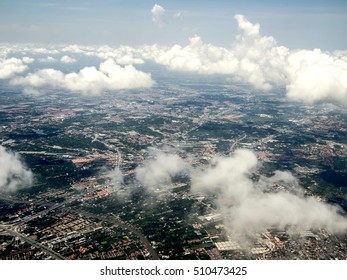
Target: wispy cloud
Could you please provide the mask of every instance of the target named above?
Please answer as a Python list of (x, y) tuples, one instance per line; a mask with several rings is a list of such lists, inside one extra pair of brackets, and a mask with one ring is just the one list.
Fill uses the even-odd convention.
[(33, 183), (33, 175), (31, 171), (25, 166), (21, 159), (19, 155), (8, 150), (4, 147), (0, 145), (0, 191), (10, 192), (14, 192), (18, 190), (30, 187)]
[[(151, 192), (158, 190), (169, 193), (172, 178), (180, 174), (189, 177), (191, 181), (191, 192), (196, 193), (210, 194), (217, 198), (215, 202), (223, 217), (224, 223), (228, 233), (241, 242), (247, 234), (260, 233), (268, 228), (274, 226), (280, 229), (287, 229), (293, 232), (298, 232), (304, 230), (325, 228), (334, 233), (347, 233), (347, 219), (339, 213), (340, 209), (336, 207), (317, 200), (313, 197), (304, 195), (297, 179), (288, 171), (275, 171), (273, 176), (268, 177), (261, 175), (257, 180), (253, 175), (258, 172), (260, 164), (254, 152), (249, 150), (239, 149), (229, 156), (217, 156), (212, 159), (208, 167), (200, 168), (193, 168), (187, 161), (172, 153), (156, 152), (153, 158), (146, 160), (143, 165), (137, 168), (136, 178)], [(276, 189), (276, 185), (282, 187)]]
[(189, 165), (182, 159), (177, 155), (173, 154), (169, 154), (162, 151), (156, 151), (151, 153), (151, 158), (146, 160), (143, 165), (136, 168), (136, 176), (137, 180), (141, 182), (150, 192), (154, 192), (156, 190), (164, 190), (171, 181), (172, 178), (180, 174), (185, 174), (189, 168)]
[[(239, 239), (249, 233), (258, 233), (269, 227), (274, 226), (282, 229), (289, 228), (294, 231), (298, 231), (310, 229), (319, 229), (323, 227), (335, 233), (342, 233), (347, 231), (347, 219), (338, 213), (340, 209), (319, 201), (312, 197), (307, 197), (303, 196), (297, 180), (293, 175), (288, 172), (278, 171), (271, 177), (261, 177), (258, 181), (251, 178), (252, 174), (258, 169), (259, 163), (256, 156), (252, 151), (246, 150), (236, 150), (234, 154), (229, 157), (217, 157), (212, 160), (211, 165), (207, 168), (199, 171), (192, 176), (192, 190), (207, 193), (212, 193), (217, 195), (217, 204), (223, 216), (226, 227), (230, 234)], [(298, 189), (296, 192), (292, 192), (280, 190), (275, 192), (270, 190), (274, 184), (279, 184), (293, 188)]]

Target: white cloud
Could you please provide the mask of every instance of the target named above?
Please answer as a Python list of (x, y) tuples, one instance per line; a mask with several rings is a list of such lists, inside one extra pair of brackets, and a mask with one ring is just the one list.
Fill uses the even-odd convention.
[(76, 61), (76, 59), (72, 57), (65, 55), (59, 60), (63, 63), (75, 63)]
[[(347, 62), (340, 57), (329, 53), (325, 53), (318, 49), (312, 50), (290, 50), (282, 46), (278, 46), (274, 38), (270, 37), (261, 36), (258, 24), (253, 24), (248, 21), (241, 15), (237, 15), (236, 18), (241, 33), (237, 38), (233, 51), (240, 62), (240, 67), (237, 73), (242, 79), (249, 82), (258, 89), (270, 90), (275, 86), (285, 87), (287, 91), (287, 97), (291, 99), (311, 103), (319, 101), (328, 101), (347, 104)], [(344, 54), (340, 51), (338, 55)]]
[[(12, 77), (19, 73), (21, 73), (28, 69), (28, 68), (24, 61), (20, 59), (12, 57), (12, 58), (7, 59), (0, 61), (0, 79), (7, 79)], [(26, 59), (25, 59), (26, 61), (28, 60)]]
[(107, 174), (107, 175), (110, 179), (110, 184), (113, 188), (118, 189), (123, 184), (124, 178), (123, 180), (123, 175), (119, 167), (115, 167), (114, 169), (108, 171)]
[(250, 37), (259, 35), (260, 28), (259, 24), (253, 24), (248, 21), (243, 15), (238, 14), (236, 15), (235, 16), (236, 21), (237, 19), (239, 29), (243, 30), (244, 31), (246, 36), (250, 36)]
[(200, 37), (196, 36), (190, 38), (190, 43), (188, 46), (184, 47), (176, 45), (171, 48), (160, 47), (156, 45), (144, 47), (142, 54), (144, 58), (154, 60), (156, 63), (168, 66), (171, 70), (194, 72), (204, 74), (229, 74), (234, 73), (237, 69), (238, 62), (232, 53), (226, 49), (203, 43)]
[(280, 229), (287, 229), (293, 232), (312, 229), (324, 228), (334, 233), (347, 233), (347, 218), (339, 214), (340, 208), (321, 202), (310, 196), (304, 196), (304, 192), (301, 188), (297, 179), (288, 171), (275, 171), (273, 176), (269, 177), (262, 175), (256, 180), (254, 176), (261, 165), (253, 151), (242, 149), (238, 149), (229, 157), (217, 156), (211, 160), (210, 165), (204, 168), (194, 168), (186, 161), (175, 154), (169, 154), (161, 151), (154, 153), (152, 158), (145, 161), (143, 165), (136, 169), (136, 177), (150, 192), (169, 190), (171, 181), (174, 176), (180, 175), (189, 176), (191, 180), (191, 192), (211, 194), (215, 197), (217, 206), (222, 215), (226, 229), (236, 240), (243, 241), (243, 237), (249, 233), (260, 233), (270, 227), (274, 226)]
[(80, 53), (84, 53), (85, 51), (83, 46), (80, 46), (75, 44), (73, 45), (69, 45), (63, 48), (62, 49), (63, 52)]
[(0, 146), (0, 191), (11, 192), (18, 191), (16, 190), (27, 188), (31, 186), (33, 182), (33, 175), (31, 171), (23, 164), (18, 154), (12, 152), (7, 150), (2, 146)]
[(41, 62), (56, 62), (56, 59), (53, 57), (51, 56), (47, 56), (49, 57), (39, 58), (38, 61)]
[(52, 69), (43, 69), (29, 74), (24, 77), (16, 77), (11, 80), (11, 84), (24, 87), (24, 91), (28, 93), (39, 93), (46, 88), (61, 89), (78, 92), (86, 94), (97, 95), (106, 90), (110, 90), (131, 89), (149, 87), (153, 86), (154, 82), (151, 78), (150, 74), (145, 73), (136, 69), (131, 65), (123, 67), (119, 66), (113, 60), (109, 59), (102, 63), (101, 62), (99, 69), (92, 67), (86, 67), (80, 70), (78, 73), (74, 72), (66, 74), (58, 70)]
[(324, 101), (347, 104), (347, 60), (345, 51), (339, 51), (332, 54), (323, 52), (319, 50), (291, 50), (283, 46), (279, 46), (273, 37), (260, 35), (260, 24), (253, 24), (240, 14), (235, 16), (240, 31), (232, 47), (228, 49), (204, 43), (199, 36), (190, 37), (190, 43), (186, 46), (175, 45), (171, 48), (155, 45), (143, 47), (138, 53), (145, 59), (152, 60), (173, 70), (207, 74), (228, 74), (236, 80), (241, 80), (249, 83), (258, 89), (267, 91), (276, 88), (285, 88), (289, 99), (310, 103)]
[(25, 64), (29, 64), (34, 62), (36, 60), (33, 58), (27, 57), (23, 57), (22, 60)]
[(235, 15), (240, 33), (236, 38), (236, 41), (231, 50), (239, 62), (239, 66), (237, 70), (234, 74), (241, 79), (250, 83), (255, 87), (262, 90), (269, 90), (275, 86), (281, 86), (284, 84), (286, 77), (285, 68), (286, 70), (286, 60), (289, 50), (283, 46), (278, 46), (274, 38), (269, 36), (265, 37), (260, 35), (259, 30), (260, 28), (258, 24), (254, 25), (246, 20), (242, 15)]
[(286, 86), (287, 92), (287, 96), (292, 99), (311, 103), (323, 100), (347, 104), (347, 61), (342, 60), (329, 54), (325, 53), (318, 49), (311, 51), (304, 50), (292, 52), (288, 58), (288, 65), (287, 69), (288, 73), (288, 77)]
[(111, 170), (106, 170), (106, 175), (110, 180), (109, 185), (110, 183), (110, 187), (112, 190), (118, 197), (123, 198), (127, 198), (130, 196), (132, 188), (126, 188), (129, 186), (125, 186), (124, 183), (124, 177), (119, 167), (116, 167)]
[(56, 49), (56, 47), (37, 47), (31, 48), (33, 47), (26, 47), (28, 48), (24, 48), (23, 51), (27, 51), (32, 53), (41, 54), (50, 54), (55, 55), (53, 54), (58, 54), (60, 53), (59, 50)]
[(347, 231), (347, 219), (338, 213), (338, 208), (332, 206), (318, 201), (312, 197), (305, 197), (300, 195), (300, 191), (295, 193), (281, 190), (274, 192), (269, 192), (269, 188), (275, 183), (283, 185), (289, 185), (298, 189), (297, 180), (288, 172), (277, 171), (271, 178), (262, 177), (260, 181), (255, 181), (251, 179), (251, 175), (258, 169), (259, 164), (255, 154), (248, 150), (238, 150), (230, 157), (218, 157), (213, 160), (208, 168), (196, 172), (192, 174), (192, 191), (217, 194), (217, 203), (224, 219), (225, 225), (229, 232), (236, 238), (242, 238), (245, 234), (250, 233), (260, 232), (271, 226), (275, 226), (282, 229), (289, 226), (293, 230), (318, 229), (323, 227), (334, 233), (342, 233)]
[(157, 4), (156, 4), (152, 7), (151, 11), (152, 17), (153, 22), (160, 26), (162, 26), (164, 22), (163, 21), (164, 16), (165, 12), (165, 9), (161, 6)]
[(115, 60), (117, 64), (124, 65), (143, 64), (144, 60), (140, 57), (141, 55), (138, 50), (128, 46), (120, 46), (119, 48), (115, 49), (108, 46), (103, 46), (96, 49), (96, 50), (92, 52), (89, 49), (89, 54), (92, 54), (102, 59), (107, 59), (111, 58)]
[[(257, 159), (253, 152), (246, 150), (237, 150), (232, 157), (216, 157), (212, 159), (210, 167), (205, 170), (202, 170), (192, 173), (192, 187), (193, 191), (197, 190), (207, 192), (217, 192), (221, 193), (234, 191), (239, 196), (241, 200), (249, 196), (251, 190), (253, 185), (252, 181), (248, 177), (251, 172), (256, 170), (257, 164)], [(233, 188), (228, 189), (229, 186)]]
[[(153, 45), (134, 48), (127, 46), (122, 46), (118, 48), (113, 48), (109, 46), (89, 46), (77, 45), (41, 47), (16, 45), (14, 46), (4, 45), (2, 49), (3, 57), (16, 50), (23, 53), (46, 53), (50, 54), (65, 53), (66, 55), (75, 54), (98, 57), (104, 60), (111, 59), (120, 65), (142, 64), (147, 60), (153, 61), (158, 64), (166, 66), (170, 69), (177, 71), (184, 71), (202, 74), (219, 74), (228, 75), (233, 80), (247, 82), (260, 91), (269, 91), (275, 88), (285, 89), (288, 99), (309, 103), (326, 101), (341, 104), (347, 104), (347, 52), (342, 50), (331, 53), (325, 52), (318, 49), (312, 50), (291, 50), (278, 44), (272, 36), (263, 36), (260, 32), (260, 25), (251, 23), (243, 15), (235, 15), (239, 31), (233, 44), (230, 48), (224, 48), (203, 42), (199, 36), (192, 37), (186, 46), (175, 45), (171, 47)], [(9, 78), (26, 70), (25, 61), (3, 58), (0, 63), (0, 78)], [(153, 22), (162, 23), (165, 12), (164, 8), (157, 4), (152, 7)], [(86, 92), (82, 85), (78, 82), (77, 91)], [(93, 71), (86, 68), (81, 70), (79, 74)], [(105, 89), (114, 87), (106, 83)], [(67, 89), (74, 88), (68, 85)], [(95, 83), (91, 82), (94, 88)]]
[(149, 191), (153, 192), (157, 189), (161, 190), (165, 189), (167, 185), (171, 182), (171, 178), (177, 175), (186, 173), (189, 166), (185, 161), (178, 156), (173, 154), (167, 154), (161, 151), (157, 151), (156, 153), (152, 154), (153, 159), (146, 160), (142, 166), (136, 168), (136, 176), (137, 180), (141, 182)]

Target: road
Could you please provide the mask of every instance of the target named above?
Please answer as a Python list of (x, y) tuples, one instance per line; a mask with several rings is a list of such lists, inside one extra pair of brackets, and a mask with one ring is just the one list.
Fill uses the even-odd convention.
[(15, 199), (5, 194), (1, 193), (0, 196), (0, 200), (7, 202), (9, 202), (13, 204), (15, 203), (22, 204), (30, 204), (30, 202), (28, 201), (24, 201), (16, 199)]
[(51, 207), (39, 212), (25, 219), (19, 220), (21, 221), (14, 223), (17, 224), (23, 224), (35, 219), (39, 217), (41, 217), (45, 215), (51, 211), (66, 205), (67, 204), (76, 200), (82, 197), (82, 195), (80, 195), (72, 198), (63, 202), (55, 204), (51, 204), (53, 205)]
[(66, 258), (58, 253), (54, 251), (42, 244), (29, 238), (23, 234), (22, 234), (3, 225), (0, 225), (1, 230), (2, 229), (11, 235), (17, 237), (26, 242), (45, 252), (52, 257), (59, 260), (65, 260)]
[(229, 152), (231, 155), (234, 151), (234, 148), (237, 143), (238, 145), (238, 143), (246, 138), (246, 134), (240, 138), (235, 140), (231, 146)]
[[(8, 233), (13, 236), (15, 236), (28, 243), (36, 247), (37, 248), (42, 250), (54, 258), (60, 260), (65, 260), (66, 258), (58, 253), (54, 251), (42, 244), (29, 238), (25, 235), (18, 232), (10, 228), (0, 224), (0, 228), (4, 230)], [(15, 225), (23, 224), (28, 222), (39, 217), (41, 217), (45, 215), (51, 211), (61, 207), (79, 198), (81, 196), (77, 196), (58, 204), (55, 204), (51, 207), (47, 209), (37, 213), (30, 217), (26, 219), (22, 219), (22, 220), (14, 224)]]
[[(140, 230), (131, 225), (124, 222), (120, 220), (115, 215), (111, 214), (111, 216), (103, 216), (97, 215), (81, 210), (73, 210), (69, 208), (68, 211), (83, 215), (89, 217), (101, 220), (107, 222), (111, 221), (118, 226), (122, 228), (126, 229), (130, 231), (139, 238), (144, 245), (148, 251), (152, 259), (157, 260), (159, 259), (157, 253), (153, 248), (151, 244), (147, 238), (142, 234)], [(40, 248), (51, 255), (53, 257), (57, 259), (65, 259), (63, 256), (57, 253), (45, 246), (40, 243), (30, 239), (26, 236), (18, 232), (8, 228), (0, 224), (0, 228), (5, 230), (12, 235), (16, 236), (38, 248)], [(51, 211), (66, 205), (80, 198), (83, 195), (78, 195), (80, 196), (75, 196), (70, 199), (65, 201), (61, 203), (55, 204), (49, 208), (39, 212), (28, 218), (13, 224), (16, 225), (23, 224), (28, 222), (32, 220), (45, 215)]]
[(81, 215), (92, 218), (104, 221), (105, 222), (111, 222), (120, 227), (126, 229), (130, 231), (139, 238), (146, 248), (151, 256), (153, 260), (159, 260), (157, 253), (154, 249), (149, 241), (140, 231), (140, 230), (129, 224), (127, 224), (121, 220), (113, 214), (109, 214), (112, 216), (103, 216), (90, 213), (86, 211), (81, 210), (77, 211), (75, 210), (74, 212)]

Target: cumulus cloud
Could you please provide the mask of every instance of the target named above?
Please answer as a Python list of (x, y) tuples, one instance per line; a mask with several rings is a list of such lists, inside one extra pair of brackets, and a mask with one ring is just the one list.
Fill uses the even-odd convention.
[(347, 104), (347, 61), (341, 59), (330, 54), (324, 53), (318, 49), (312, 50), (314, 51), (302, 50), (293, 52), (288, 56), (287, 79), (286, 88), (288, 97), (292, 99), (311, 103), (323, 100)]
[(160, 151), (151, 154), (152, 158), (147, 160), (146, 160), (142, 166), (136, 168), (136, 176), (137, 180), (151, 192), (153, 192), (156, 190), (165, 190), (173, 177), (181, 174), (185, 174), (189, 168), (189, 164), (177, 155), (173, 154), (168, 154)]
[(75, 63), (76, 61), (76, 59), (72, 57), (65, 55), (59, 60), (63, 63)]
[(163, 47), (157, 45), (147, 46), (142, 50), (142, 54), (145, 59), (153, 60), (159, 64), (165, 65), (174, 70), (192, 72), (204, 74), (228, 74), (236, 78), (244, 80), (250, 83), (257, 88), (265, 90), (270, 90), (273, 86), (284, 85), (286, 74), (285, 72), (287, 63), (286, 60), (289, 50), (284, 47), (278, 46), (274, 38), (261, 36), (260, 32), (260, 28), (258, 24), (254, 25), (248, 21), (241, 15), (234, 16), (238, 23), (240, 33), (237, 37), (232, 47), (228, 49), (204, 43), (200, 37), (196, 35), (190, 38), (188, 46), (175, 45), (171, 48)]
[(58, 70), (52, 69), (42, 69), (29, 74), (24, 77), (16, 77), (11, 80), (11, 84), (24, 87), (24, 91), (27, 93), (39, 93), (46, 88), (61, 89), (88, 94), (97, 95), (106, 90), (110, 90), (131, 89), (149, 87), (153, 86), (154, 82), (149, 74), (140, 71), (131, 65), (129, 65), (122, 67), (116, 64), (112, 59), (109, 59), (99, 65), (99, 69), (92, 67), (86, 67), (80, 70), (78, 73), (74, 72), (66, 74)]
[(28, 59), (30, 58), (26, 58), (20, 59), (12, 57), (12, 58), (7, 59), (0, 61), (0, 79), (7, 79), (12, 77), (19, 73), (21, 73), (28, 69), (27, 65), (25, 63), (29, 63)]
[(14, 192), (21, 189), (27, 188), (31, 186), (33, 182), (33, 175), (31, 171), (23, 164), (18, 154), (12, 152), (7, 150), (2, 146), (0, 146), (0, 191), (10, 192)]
[(90, 47), (83, 46), (75, 44), (74, 45), (70, 45), (66, 46), (63, 48), (62, 49), (63, 52), (67, 52), (80, 54), (88, 52), (90, 50), (94, 50), (94, 48)]
[(36, 60), (33, 58), (27, 57), (23, 57), (22, 60), (25, 64), (29, 64), (34, 62)]
[(234, 73), (237, 69), (238, 62), (232, 53), (226, 49), (203, 43), (203, 42), (199, 36), (190, 37), (190, 43), (185, 47), (178, 45), (176, 45), (171, 48), (160, 47), (156, 45), (144, 47), (143, 54), (144, 58), (153, 60), (159, 64), (168, 66), (171, 70), (194, 72), (204, 74), (229, 74)]
[(233, 51), (240, 62), (237, 74), (257, 88), (266, 90), (270, 90), (275, 86), (281, 86), (286, 88), (288, 98), (309, 103), (320, 101), (329, 101), (347, 104), (347, 62), (338, 56), (329, 53), (325, 53), (318, 49), (312, 50), (290, 50), (282, 46), (278, 46), (276, 40), (272, 37), (267, 37), (260, 34), (260, 28), (258, 24), (253, 24), (248, 21), (241, 15), (237, 15), (236, 18), (241, 33), (237, 38)]
[(236, 15), (235, 18), (238, 24), (239, 33), (231, 48), (224, 48), (204, 43), (199, 36), (191, 37), (188, 46), (175, 45), (171, 48), (154, 45), (145, 47), (140, 51), (144, 59), (152, 60), (173, 70), (207, 74), (229, 74), (233, 79), (248, 82), (257, 89), (267, 91), (277, 88), (285, 88), (289, 99), (310, 103), (324, 101), (347, 104), (347, 60), (344, 50), (333, 53), (323, 52), (319, 49), (311, 50), (291, 50), (278, 44), (273, 37), (260, 35), (260, 25), (251, 23), (243, 15)]
[(33, 47), (35, 48), (29, 47), (27, 47), (22, 50), (38, 54), (51, 54), (53, 55), (58, 54), (61, 52), (55, 48), (57, 47)]
[(151, 11), (152, 17), (152, 21), (158, 25), (158, 26), (162, 26), (164, 22), (163, 20), (164, 18), (165, 13), (165, 9), (161, 6), (157, 4), (156, 4), (152, 7)]
[[(265, 177), (261, 178), (261, 182), (252, 180), (251, 176), (258, 169), (259, 163), (254, 152), (247, 150), (236, 150), (232, 156), (228, 157), (215, 157), (208, 168), (198, 171), (192, 174), (192, 191), (210, 193), (217, 195), (217, 203), (224, 219), (224, 223), (230, 234), (236, 238), (240, 238), (246, 234), (251, 233), (258, 233), (263, 231), (269, 227), (275, 226), (281, 229), (290, 228), (293, 230), (301, 230), (325, 228), (334, 233), (341, 233), (347, 231), (347, 219), (339, 214), (338, 208), (316, 200), (312, 197), (306, 197), (301, 194), (280, 189), (276, 191), (268, 191), (275, 184), (288, 185), (297, 187), (297, 180), (288, 172), (277, 171), (272, 177), (267, 178)], [(268, 186), (265, 189), (259, 187), (259, 184)]]
[(141, 51), (128, 46), (120, 46), (119, 48), (115, 49), (109, 46), (102, 46), (93, 51), (89, 50), (88, 53), (89, 55), (93, 55), (98, 57), (102, 59), (110, 59), (110, 58), (114, 59), (117, 63), (118, 64), (122, 65), (137, 64), (142, 64), (145, 62), (144, 61), (141, 57)]
[(256, 88), (263, 90), (269, 90), (276, 86), (281, 86), (285, 83), (286, 75), (286, 58), (289, 52), (287, 48), (277, 45), (275, 38), (268, 36), (261, 36), (260, 31), (260, 26), (257, 24), (254, 25), (245, 19), (245, 17), (241, 15), (236, 15), (235, 18), (237, 21), (240, 34), (238, 35), (231, 51), (232, 51), (239, 62), (239, 66), (235, 75), (243, 80), (248, 82)]

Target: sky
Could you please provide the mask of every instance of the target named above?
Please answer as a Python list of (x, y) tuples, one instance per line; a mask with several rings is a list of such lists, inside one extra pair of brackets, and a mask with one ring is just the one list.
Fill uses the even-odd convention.
[(347, 1), (298, 0), (286, 1), (267, 0), (263, 1), (207, 1), (197, 0), (187, 1), (107, 0), (94, 1), (40, 0), (2, 0), (0, 4), (0, 79), (26, 94), (42, 94), (51, 90), (66, 90), (76, 94), (99, 95), (105, 92), (126, 89), (149, 88), (161, 84), (152, 75), (151, 70), (143, 70), (139, 65), (148, 62), (163, 66), (172, 71), (206, 75), (222, 75), (232, 83), (241, 81), (250, 85), (258, 92), (284, 90), (287, 99), (311, 104), (321, 102), (347, 105), (347, 38), (345, 30), (347, 23)]
[[(304, 48), (308, 49), (319, 48), (329, 51), (341, 49), (346, 49), (347, 41), (345, 34), (345, 28), (347, 24), (347, 1), (343, 0), (324, 1), (320, 0), (298, 0), (284, 1), (266, 0), (262, 1), (250, 0), (220, 0), (216, 1), (194, 0), (189, 1), (177, 0), (150, 1), (146, 0), (101, 0), (97, 1), (85, 0), (1, 0), (0, 5), (0, 42), (87, 44), (134, 45), (158, 43), (163, 45), (184, 44), (195, 34), (201, 36), (205, 42), (227, 47), (232, 44), (237, 31), (233, 18), (235, 14), (242, 14), (250, 21), (262, 25), (262, 34), (274, 36), (280, 44), (292, 48)], [(159, 21), (153, 20), (153, 15), (151, 11), (155, 4), (163, 7), (164, 11)]]

